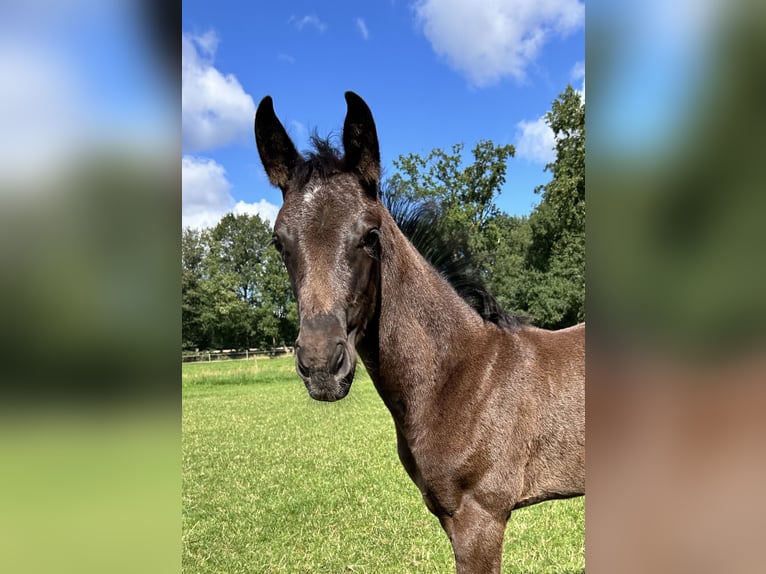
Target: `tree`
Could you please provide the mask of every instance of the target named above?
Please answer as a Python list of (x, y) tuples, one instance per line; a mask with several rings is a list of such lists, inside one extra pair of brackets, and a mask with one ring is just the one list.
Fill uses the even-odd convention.
[(283, 343), (292, 343), (297, 336), (297, 311), (286, 271), (277, 253), (270, 245), (271, 231), (268, 223), (256, 216), (227, 214), (210, 230), (201, 231), (185, 229), (182, 237), (182, 328), (184, 348), (237, 348), (268, 347)]
[(519, 314), (528, 314), (529, 310), (524, 297), (526, 280), (526, 257), (531, 241), (531, 229), (528, 216), (519, 217), (501, 213), (493, 220), (495, 242), (490, 249), (491, 257), (488, 261), (485, 276), (488, 289), (506, 310)]
[(222, 217), (218, 224), (211, 230), (211, 260), (216, 264), (210, 269), (219, 273), (230, 274), (236, 283), (235, 287), (237, 298), (249, 304), (255, 303), (262, 295), (259, 291), (259, 280), (265, 264), (266, 251), (271, 238), (270, 227), (257, 215), (253, 215), (228, 213)]
[(570, 86), (552, 104), (552, 110), (546, 114), (546, 120), (556, 137), (556, 160), (545, 167), (552, 173), (552, 181), (534, 190), (542, 195), (542, 200), (530, 216), (531, 239), (525, 262), (527, 274), (520, 296), (525, 300), (530, 313), (540, 325), (552, 328), (559, 328), (584, 320), (585, 314), (585, 108), (580, 94)]
[(265, 344), (273, 346), (279, 343), (291, 345), (297, 338), (299, 329), (299, 322), (297, 306), (284, 264), (275, 249), (271, 248), (266, 253), (261, 281), (263, 294), (261, 301), (262, 309), (270, 315), (268, 322), (264, 321), (261, 325), (263, 334), (268, 340)]
[(187, 348), (205, 348), (210, 344), (204, 317), (204, 310), (206, 306), (206, 293), (203, 287), (204, 279), (204, 262), (207, 255), (207, 244), (208, 238), (206, 232), (190, 228), (185, 228), (182, 233), (182, 273), (181, 277), (182, 291), (182, 347)]
[(473, 163), (464, 166), (462, 156), (464, 145), (460, 143), (453, 145), (450, 154), (439, 148), (434, 149), (424, 158), (417, 154), (408, 154), (393, 161), (398, 171), (387, 181), (386, 193), (394, 200), (401, 198), (414, 202), (431, 201), (437, 205), (445, 222), (444, 232), (463, 240), (478, 264), (485, 264), (492, 247), (496, 243), (495, 228), (490, 224), (499, 213), (494, 201), (505, 181), (508, 157), (513, 157), (515, 150), (512, 145), (496, 145), (491, 141), (481, 141), (472, 149)]

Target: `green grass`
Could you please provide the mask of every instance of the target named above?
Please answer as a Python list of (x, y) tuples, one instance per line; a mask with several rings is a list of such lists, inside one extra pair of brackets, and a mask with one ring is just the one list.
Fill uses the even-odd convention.
[[(397, 459), (393, 422), (361, 364), (348, 398), (335, 403), (312, 402), (294, 371), (292, 358), (188, 364), (183, 365), (183, 571), (189, 573), (301, 572), (310, 573), (429, 573), (454, 571), (451, 547), (436, 518), (427, 511), (418, 492)], [(544, 503), (514, 512), (506, 532), (503, 565), (504, 573), (546, 573), (567, 574), (584, 572), (584, 501), (580, 499)]]

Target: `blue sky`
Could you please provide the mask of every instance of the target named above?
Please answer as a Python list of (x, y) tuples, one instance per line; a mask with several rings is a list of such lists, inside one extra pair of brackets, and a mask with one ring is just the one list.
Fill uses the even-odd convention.
[(272, 220), (281, 201), (281, 193), (269, 185), (259, 161), (253, 137), (253, 114), (259, 100), (267, 94), (274, 98), (275, 110), (300, 150), (307, 149), (310, 131), (339, 136), (345, 113), (344, 91), (353, 90), (364, 98), (372, 110), (378, 129), (384, 173), (393, 174), (393, 159), (410, 152), (425, 154), (435, 147), (448, 148), (462, 141), (468, 151), (481, 139), (516, 145), (516, 157), (510, 160), (506, 184), (497, 204), (511, 214), (528, 214), (540, 197), (532, 191), (550, 178), (543, 165), (552, 159), (553, 139), (541, 118), (568, 83), (584, 90), (584, 5), (576, 0), (489, 0), (479, 3), (450, 0), (355, 2), (248, 2), (184, 0), (183, 11), (183, 225), (212, 225), (227, 211), (258, 213)]
[[(407, 152), (422, 153), (462, 141), (469, 150), (480, 138), (517, 145), (517, 157), (509, 161), (508, 181), (498, 202), (509, 213), (528, 213), (539, 198), (532, 190), (550, 177), (543, 169), (546, 154), (550, 157), (550, 136), (540, 118), (569, 81), (577, 90), (584, 87), (584, 6), (576, 0), (427, 0), (363, 2), (205, 2), (186, 0), (183, 7), (183, 220), (188, 225), (213, 224), (230, 209), (273, 215), (282, 198), (267, 182), (257, 157), (252, 130), (255, 106), (266, 93), (275, 97), (276, 110), (302, 150), (309, 129), (338, 134), (345, 112), (343, 91), (354, 89), (368, 101), (377, 120), (384, 166), (391, 174), (392, 160)], [(9, 80), (0, 92), (0, 120), (5, 137), (0, 139), (0, 181), (55, 179), (77, 157), (110, 147), (173, 163), (177, 162), (178, 89), (157, 44), (146, 36), (147, 23), (134, 0), (16, 0), (0, 3), (0, 73)], [(687, 124), (699, 121), (693, 105), (704, 91), (720, 30), (732, 16), (723, 0), (631, 0), (619, 3), (591, 0), (588, 9), (589, 35), (599, 74), (588, 105), (588, 157), (664, 156)], [(600, 28), (609, 44), (595, 45)]]

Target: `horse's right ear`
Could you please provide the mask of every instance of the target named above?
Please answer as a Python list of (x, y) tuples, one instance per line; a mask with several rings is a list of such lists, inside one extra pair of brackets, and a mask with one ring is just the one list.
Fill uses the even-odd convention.
[(300, 156), (286, 131), (274, 112), (273, 102), (271, 96), (266, 96), (261, 101), (256, 112), (254, 125), (255, 137), (260, 158), (271, 183), (282, 190), (283, 194), (285, 193), (293, 171), (300, 160)]

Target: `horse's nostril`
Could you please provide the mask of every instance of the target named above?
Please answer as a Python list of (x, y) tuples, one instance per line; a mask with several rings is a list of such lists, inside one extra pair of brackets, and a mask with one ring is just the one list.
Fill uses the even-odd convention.
[(300, 376), (304, 378), (309, 378), (310, 376), (310, 372), (308, 368), (298, 359), (296, 363), (297, 370)]
[(345, 357), (344, 349), (344, 345), (342, 343), (338, 343), (336, 347), (336, 358), (334, 364), (334, 369), (336, 373), (340, 370), (343, 365)]

